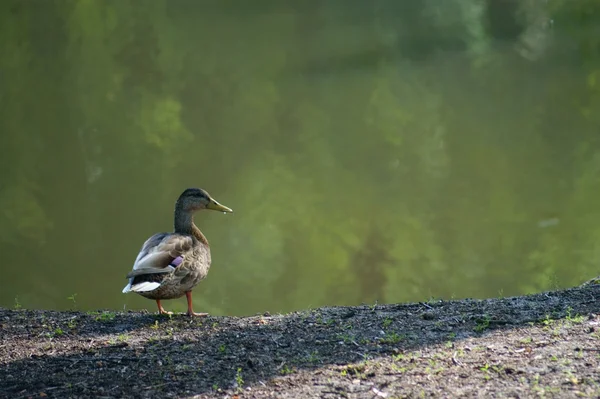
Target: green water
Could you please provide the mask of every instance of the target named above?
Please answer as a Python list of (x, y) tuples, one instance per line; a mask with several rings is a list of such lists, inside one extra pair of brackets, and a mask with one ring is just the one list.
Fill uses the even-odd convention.
[[(232, 216), (205, 211), (196, 218), (211, 243), (214, 263), (208, 277), (194, 292), (195, 310), (236, 315), (334, 305), (520, 294), (578, 284), (600, 273), (600, 236), (600, 9), (595, 1), (506, 2), (469, 0), (412, 2), (395, 0), (371, 2), (207, 1), (11, 1), (0, 3), (0, 306), (54, 309), (156, 309), (152, 301), (120, 292), (142, 242), (153, 233), (171, 230), (174, 201), (185, 187), (200, 186), (236, 212)], [(168, 310), (184, 310), (185, 299), (164, 303)]]

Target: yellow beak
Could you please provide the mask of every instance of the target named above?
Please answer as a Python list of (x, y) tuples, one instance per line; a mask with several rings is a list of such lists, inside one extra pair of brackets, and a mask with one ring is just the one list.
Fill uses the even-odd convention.
[(219, 203), (215, 200), (211, 199), (209, 203), (206, 207), (208, 209), (222, 212), (227, 213), (233, 213), (233, 210)]

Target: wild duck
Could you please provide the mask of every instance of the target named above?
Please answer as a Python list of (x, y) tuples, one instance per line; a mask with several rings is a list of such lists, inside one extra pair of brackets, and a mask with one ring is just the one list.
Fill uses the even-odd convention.
[(134, 262), (132, 270), (126, 277), (129, 281), (122, 293), (134, 292), (146, 298), (155, 300), (160, 314), (172, 314), (163, 308), (161, 301), (186, 296), (188, 305), (187, 314), (191, 316), (206, 316), (208, 313), (194, 313), (192, 302), (192, 289), (207, 276), (211, 263), (211, 254), (208, 241), (194, 222), (194, 213), (199, 210), (206, 209), (229, 213), (234, 211), (214, 200), (205, 190), (197, 188), (188, 188), (181, 194), (176, 202), (174, 214), (174, 233), (157, 233), (146, 240)]

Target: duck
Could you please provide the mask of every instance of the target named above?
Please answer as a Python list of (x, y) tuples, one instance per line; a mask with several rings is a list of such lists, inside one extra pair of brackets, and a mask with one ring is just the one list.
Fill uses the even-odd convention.
[(187, 316), (207, 316), (207, 313), (197, 313), (193, 311), (192, 296), (192, 291), (207, 275), (211, 265), (211, 254), (209, 242), (194, 222), (194, 212), (204, 209), (218, 211), (225, 213), (233, 213), (232, 209), (217, 202), (206, 190), (199, 188), (187, 188), (181, 194), (176, 201), (174, 213), (174, 231), (170, 233), (163, 232), (154, 234), (144, 242), (135, 260), (131, 271), (125, 276), (129, 281), (122, 291), (124, 293), (134, 292), (146, 298), (155, 300), (157, 305), (159, 314), (173, 314), (164, 309), (161, 300), (177, 299), (185, 295), (187, 299)]

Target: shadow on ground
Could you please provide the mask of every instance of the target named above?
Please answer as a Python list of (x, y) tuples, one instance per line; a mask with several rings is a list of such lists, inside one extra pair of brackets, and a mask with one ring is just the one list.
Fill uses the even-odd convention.
[[(536, 325), (543, 326), (552, 320), (591, 320), (600, 310), (600, 285), (521, 297), (483, 300), (442, 301), (416, 304), (325, 308), (282, 315), (266, 315), (245, 318), (219, 317), (192, 319), (182, 315), (169, 317), (130, 312), (124, 313), (101, 312), (97, 314), (0, 309), (0, 396), (7, 397), (135, 397), (203, 397), (241, 394), (245, 397), (263, 397), (280, 389), (279, 397), (284, 397), (285, 379), (303, 375), (302, 387), (321, 384), (315, 374), (326, 373), (329, 381), (336, 376), (356, 386), (369, 377), (369, 368), (347, 365), (381, 359), (401, 360), (410, 351), (429, 347), (444, 346), (451, 349), (462, 341), (474, 339)], [(343, 392), (321, 387), (317, 396), (346, 397), (363, 397), (359, 390)], [(380, 385), (366, 385), (365, 397), (388, 397), (380, 390), (390, 384), (382, 381)], [(391, 366), (385, 370), (399, 378), (410, 364), (411, 359), (405, 359), (407, 367)], [(462, 362), (453, 355), (442, 361), (457, 365)]]

